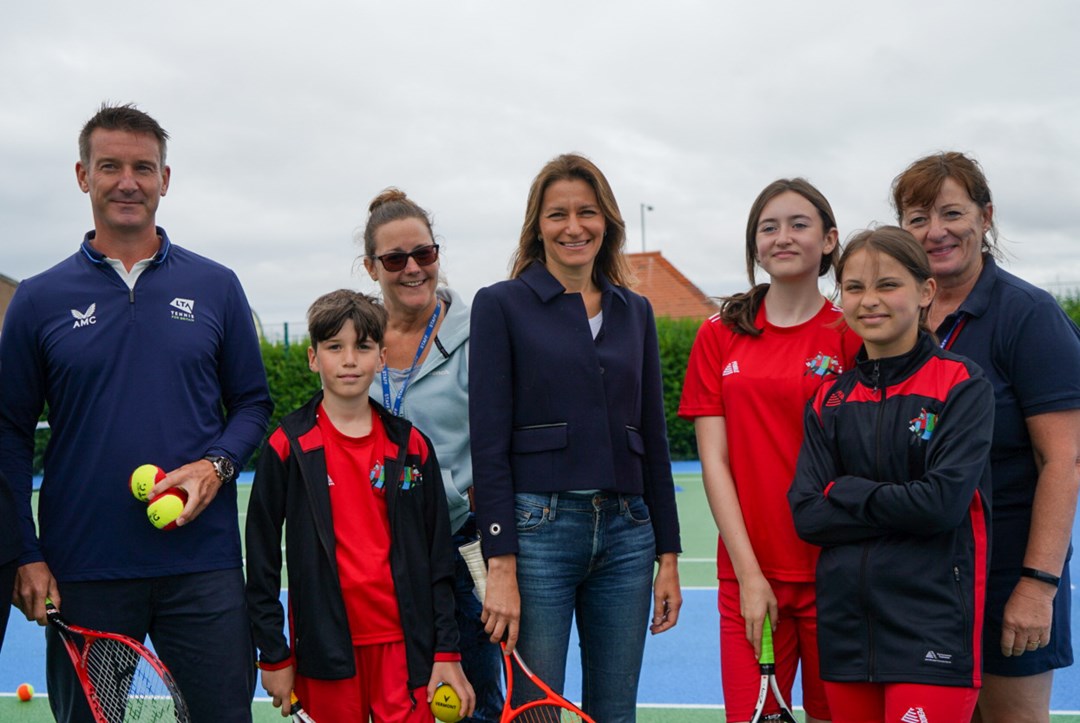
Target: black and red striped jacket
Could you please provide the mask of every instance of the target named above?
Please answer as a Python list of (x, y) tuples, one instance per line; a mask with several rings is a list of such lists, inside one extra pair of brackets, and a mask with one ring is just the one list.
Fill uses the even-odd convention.
[(855, 368), (830, 385), (823, 385), (806, 408), (806, 432), (789, 497), (798, 536), (823, 548), (817, 566), (818, 634), (822, 679), (837, 682), (893, 682), (976, 687), (981, 684), (981, 639), (985, 587), (989, 561), (990, 477), (989, 455), (993, 429), (994, 398), (992, 387), (976, 364), (938, 348), (931, 337), (921, 332), (914, 350), (898, 357), (870, 359), (860, 350)]

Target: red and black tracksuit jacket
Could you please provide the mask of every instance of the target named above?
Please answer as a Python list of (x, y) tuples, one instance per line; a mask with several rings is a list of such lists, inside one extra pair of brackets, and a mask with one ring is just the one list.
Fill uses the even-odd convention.
[[(274, 670), (295, 661), (297, 674), (320, 679), (343, 679), (356, 675), (354, 651), (337, 570), (336, 547), (322, 438), (318, 433), (316, 413), (323, 396), (321, 390), (302, 407), (283, 418), (279, 429), (267, 440), (260, 458), (249, 503), (246, 530), (246, 595), (261, 666)], [(399, 457), (386, 460), (385, 479), (400, 481), (407, 466), (417, 467), (424, 484), (388, 485), (386, 498), (391, 540), (390, 564), (403, 629), (410, 690), (428, 684), (434, 660), (460, 660), (453, 594), (454, 562), (446, 500), (440, 472), (431, 442), (420, 432), (429, 453), (425, 459), (409, 454), (409, 438), (416, 431), (406, 419), (396, 417), (372, 400), (372, 410), (379, 415), (389, 441), (398, 447)], [(286, 559), (289, 581), (291, 644), (284, 636), (284, 612), (279, 601), (282, 562), (281, 543), (283, 527), (287, 527)]]
[(837, 682), (893, 682), (976, 687), (981, 684), (981, 638), (986, 577), (989, 568), (990, 474), (989, 455), (993, 429), (994, 398), (992, 387), (978, 366), (966, 359), (939, 349), (930, 336), (922, 333), (914, 349), (901, 356), (869, 360), (861, 350), (854, 369), (819, 390), (806, 409), (806, 432), (789, 498), (797, 532), (802, 539), (822, 547), (817, 567), (818, 634), (822, 679)]

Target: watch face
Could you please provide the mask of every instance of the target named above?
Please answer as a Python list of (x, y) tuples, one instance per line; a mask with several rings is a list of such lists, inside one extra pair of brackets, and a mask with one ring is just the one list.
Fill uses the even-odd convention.
[(222, 456), (216, 457), (208, 457), (207, 459), (213, 464), (215, 471), (223, 483), (228, 482), (234, 478), (235, 474), (235, 467), (231, 460)]

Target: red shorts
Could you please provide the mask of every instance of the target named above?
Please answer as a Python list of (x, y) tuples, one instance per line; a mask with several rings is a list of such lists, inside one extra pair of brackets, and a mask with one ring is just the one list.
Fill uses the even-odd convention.
[(898, 683), (842, 683), (826, 682), (825, 686), (833, 716), (831, 723), (969, 723), (978, 697), (977, 688)]
[[(778, 603), (780, 619), (773, 636), (777, 683), (789, 704), (797, 666), (802, 663), (803, 706), (809, 716), (824, 720), (830, 720), (829, 707), (820, 677), (817, 638), (816, 596), (814, 583), (788, 583), (768, 580)], [(721, 580), (719, 586), (721, 673), (726, 716), (730, 721), (745, 721), (750, 719), (756, 703), (760, 685), (760, 669), (752, 646), (746, 637), (746, 623), (740, 612), (739, 584), (735, 581)], [(766, 707), (766, 713), (780, 711), (770, 697), (772, 708)]]
[(294, 684), (295, 691), (305, 710), (315, 721), (366, 721), (370, 719), (378, 723), (429, 723), (435, 720), (426, 701), (426, 687), (409, 691), (404, 641), (390, 643), (356, 646), (354, 651), (357, 674), (353, 678), (337, 680), (315, 679), (297, 675)]

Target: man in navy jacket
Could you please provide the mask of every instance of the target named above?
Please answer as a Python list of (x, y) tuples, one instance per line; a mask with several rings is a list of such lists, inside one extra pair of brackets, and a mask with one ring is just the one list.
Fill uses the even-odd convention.
[[(195, 721), (249, 721), (255, 669), (251, 636), (246, 617), (234, 476), (264, 436), (272, 406), (250, 309), (236, 274), (223, 266), (174, 245), (155, 221), (158, 204), (169, 188), (170, 170), (165, 163), (167, 134), (154, 119), (131, 105), (104, 107), (82, 128), (76, 172), (79, 188), (90, 197), (95, 225), (73, 256), (20, 284), (8, 310), (0, 347), (0, 469), (14, 489), (22, 545), (14, 601), (27, 617), (44, 625), (46, 597), (74, 624), (150, 639), (184, 692)], [(154, 463), (169, 473), (152, 491), (152, 496), (178, 486), (189, 495), (175, 531), (158, 531), (146, 520), (146, 505), (132, 497), (127, 485), (130, 472), (143, 463)], [(50, 704), (59, 721), (93, 720), (60, 640), (48, 631), (47, 676)], [(31, 508), (31, 473), (35, 425), (46, 403), (51, 432), (39, 502), (40, 536), (34, 525)]]

